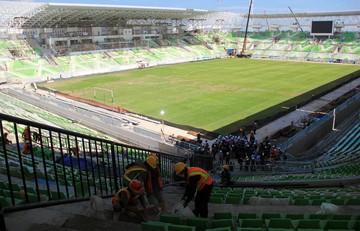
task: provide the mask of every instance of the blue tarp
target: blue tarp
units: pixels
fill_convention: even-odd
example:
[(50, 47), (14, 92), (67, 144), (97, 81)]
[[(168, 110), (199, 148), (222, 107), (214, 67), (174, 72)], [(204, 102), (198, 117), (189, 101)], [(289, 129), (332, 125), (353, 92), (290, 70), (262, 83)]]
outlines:
[(64, 164), (71, 167), (71, 162), (73, 166), (73, 168), (79, 168), (79, 164), (81, 170), (85, 170), (87, 165), (87, 169), (91, 169), (91, 161), (86, 159), (82, 157), (80, 157), (68, 156), (64, 158)]

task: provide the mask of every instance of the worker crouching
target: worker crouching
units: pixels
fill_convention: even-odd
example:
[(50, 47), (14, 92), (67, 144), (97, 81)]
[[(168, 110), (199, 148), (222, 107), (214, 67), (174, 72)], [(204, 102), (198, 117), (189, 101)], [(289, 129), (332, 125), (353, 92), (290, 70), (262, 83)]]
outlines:
[[(117, 192), (112, 199), (113, 210), (114, 212), (114, 216), (113, 218), (115, 222), (118, 222), (122, 211), (124, 209), (127, 215), (131, 217), (135, 217), (138, 216), (142, 221), (147, 220), (147, 215), (148, 214), (144, 213), (145, 203), (141, 198), (140, 196), (144, 190), (143, 185), (139, 180), (135, 179), (133, 180), (132, 180), (128, 186), (124, 187)], [(138, 208), (139, 200), (143, 208)]]

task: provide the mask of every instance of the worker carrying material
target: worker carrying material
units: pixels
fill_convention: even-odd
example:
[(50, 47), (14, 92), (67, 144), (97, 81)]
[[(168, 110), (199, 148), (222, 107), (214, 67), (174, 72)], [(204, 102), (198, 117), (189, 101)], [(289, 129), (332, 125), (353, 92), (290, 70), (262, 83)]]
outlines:
[(195, 216), (199, 217), (208, 218), (208, 204), (210, 196), (213, 186), (213, 182), (212, 178), (204, 169), (197, 167), (187, 167), (183, 162), (179, 162), (175, 164), (175, 174), (183, 178), (187, 182), (186, 189), (184, 193), (182, 198), (184, 207), (188, 206), (189, 203), (195, 195), (195, 208), (193, 212)]
[(148, 155), (147, 160), (143, 163), (143, 167), (147, 170), (147, 176), (145, 182), (144, 180), (144, 185), (147, 197), (148, 200), (151, 201), (152, 197), (156, 199), (158, 204), (161, 208), (161, 212), (166, 213), (170, 212), (168, 211), (166, 207), (164, 198), (162, 193), (163, 187), (163, 183), (161, 177), (161, 173), (160, 168), (158, 164), (158, 159), (156, 155)]

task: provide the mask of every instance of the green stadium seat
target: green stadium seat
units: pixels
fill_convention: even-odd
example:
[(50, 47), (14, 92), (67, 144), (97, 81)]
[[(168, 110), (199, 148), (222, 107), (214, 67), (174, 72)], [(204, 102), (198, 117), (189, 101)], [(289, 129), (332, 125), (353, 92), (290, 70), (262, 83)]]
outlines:
[(293, 225), (291, 221), (291, 219), (285, 218), (270, 218), (270, 219), (265, 221), (265, 223), (269, 230), (272, 229), (274, 230), (279, 229), (293, 229)]
[[(302, 220), (294, 221), (293, 219), (293, 226), (298, 229), (322, 229), (321, 227), (320, 220), (318, 219), (300, 219)], [(296, 226), (295, 224), (296, 222)]]
[(337, 199), (332, 199), (331, 198), (330, 203), (337, 205), (346, 205), (347, 203), (347, 199), (343, 198), (335, 198)]
[(22, 190), (21, 186), (20, 186), (17, 184), (12, 184), (12, 189), (13, 191), (17, 191), (18, 192)]
[(347, 205), (360, 205), (360, 198), (349, 198), (347, 201)]
[(51, 191), (50, 193), (51, 195), (51, 199), (54, 200), (62, 199), (66, 199), (66, 195), (62, 192), (59, 192), (59, 193), (55, 191)]
[(171, 224), (170, 226), (169, 224), (168, 231), (196, 231), (196, 227), (183, 225), (179, 225)]
[(353, 216), (350, 214), (334, 214), (331, 219), (334, 220), (351, 220)]
[(209, 202), (210, 203), (222, 204), (223, 202), (223, 201), (222, 197), (210, 197)]
[(211, 228), (217, 228), (230, 227), (232, 229), (234, 225), (233, 223), (233, 219), (221, 219), (217, 220), (213, 220), (211, 223)]
[(352, 223), (350, 227), (355, 230), (360, 230), (360, 220), (355, 221), (354, 223)]
[(194, 217), (190, 217), (186, 219), (186, 225), (188, 226), (192, 226), (196, 227), (196, 231), (203, 231), (208, 228), (209, 224), (208, 226), (209, 220), (206, 218)]
[(307, 199), (294, 199), (292, 202), (293, 205), (310, 205), (310, 201)]
[(0, 196), (0, 203), (2, 208), (7, 208), (12, 206), (12, 203), (10, 198), (4, 196)]
[(325, 225), (323, 229), (326, 230), (330, 230), (330, 229), (334, 230), (341, 229), (343, 230), (348, 229), (348, 223), (349, 223), (348, 221), (340, 220), (327, 220)]
[(304, 229), (300, 228), (296, 230), (299, 231), (324, 231), (322, 228), (318, 229), (308, 228), (310, 229)]
[(261, 214), (260, 218), (265, 219), (263, 220), (274, 218), (281, 218), (281, 214), (279, 213), (264, 213), (262, 214)]
[(288, 218), (292, 220), (297, 220), (304, 219), (304, 214), (284, 214), (284, 218)]
[(209, 228), (204, 231), (232, 231), (232, 228), (228, 227), (222, 227), (220, 228)]
[(36, 190), (32, 187), (27, 186), (26, 188), (27, 192), (27, 193), (36, 194)]
[(5, 198), (6, 194), (4, 191), (5, 190), (0, 189), (0, 196), (4, 196)]
[(167, 223), (155, 222), (149, 221), (151, 222), (143, 222), (141, 223), (141, 227), (142, 231), (168, 231), (168, 226), (171, 225)]
[(249, 199), (253, 196), (248, 196), (244, 195), (242, 200), (242, 204), (248, 204), (249, 203)]
[(160, 221), (162, 222), (174, 224), (180, 225), (184, 223), (183, 222), (180, 216), (179, 215), (171, 214), (161, 214), (160, 217)]
[(2, 181), (0, 181), (0, 188), (3, 189), (10, 189), (9, 184), (9, 183)]
[(241, 197), (239, 196), (227, 196), (225, 199), (225, 204), (239, 204), (241, 200)]
[(244, 228), (265, 228), (265, 224), (263, 219), (258, 218), (256, 219), (239, 219), (239, 227)]
[(311, 201), (311, 205), (321, 205), (322, 203), (327, 202), (323, 199), (314, 199), (312, 200)]
[(254, 219), (258, 218), (256, 213), (244, 213), (240, 212), (239, 214), (238, 212), (238, 220), (241, 219)]
[(230, 212), (215, 212), (214, 214), (214, 218), (215, 220), (222, 219), (233, 219), (232, 213)]
[(265, 228), (245, 228), (237, 227), (237, 231), (267, 231), (267, 229)]
[(329, 219), (334, 215), (330, 214), (309, 214), (307, 218), (308, 219), (316, 219), (325, 220)]
[(38, 196), (35, 194), (31, 194), (29, 193), (28, 195), (29, 203), (34, 203), (39, 202)]

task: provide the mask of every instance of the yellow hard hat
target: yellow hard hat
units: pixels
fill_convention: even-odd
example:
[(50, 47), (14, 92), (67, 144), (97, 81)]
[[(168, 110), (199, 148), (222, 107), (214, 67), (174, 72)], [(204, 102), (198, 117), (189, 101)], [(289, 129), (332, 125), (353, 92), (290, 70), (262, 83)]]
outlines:
[(223, 165), (223, 168), (229, 170), (229, 165)]
[(177, 175), (183, 171), (185, 168), (186, 166), (187, 165), (182, 162), (179, 162), (175, 164), (175, 171), (176, 175)]
[(146, 156), (149, 157), (151, 156), (156, 158), (157, 160), (158, 158), (158, 156), (154, 153), (150, 153)]
[(157, 158), (156, 158), (153, 156), (148, 156), (146, 160), (146, 161), (151, 167), (155, 169), (157, 166)]

